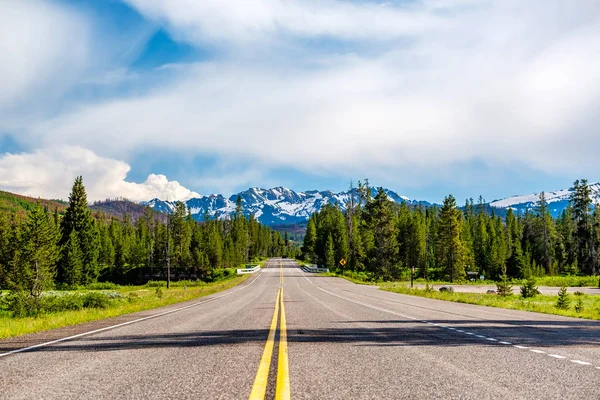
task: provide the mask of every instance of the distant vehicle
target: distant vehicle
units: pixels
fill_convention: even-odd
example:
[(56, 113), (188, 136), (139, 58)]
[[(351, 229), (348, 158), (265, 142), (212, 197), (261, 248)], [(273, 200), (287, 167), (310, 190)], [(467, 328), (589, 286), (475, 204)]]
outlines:
[(286, 259), (289, 257), (287, 255), (283, 255), (282, 258)]

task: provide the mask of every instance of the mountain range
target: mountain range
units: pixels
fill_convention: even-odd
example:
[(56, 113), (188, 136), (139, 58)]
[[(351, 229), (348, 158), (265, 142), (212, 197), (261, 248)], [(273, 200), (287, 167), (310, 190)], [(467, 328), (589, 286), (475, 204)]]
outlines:
[[(525, 195), (517, 195), (490, 202), (489, 205), (498, 209), (508, 210), (510, 207), (514, 212), (522, 214), (528, 211), (536, 210), (535, 209), (539, 200), (540, 193)], [(553, 217), (558, 217), (565, 209), (569, 205), (569, 200), (573, 192), (573, 188), (555, 191), (545, 192), (545, 197), (548, 204), (550, 212)], [(600, 183), (589, 184), (591, 195), (592, 204), (600, 203)]]
[[(350, 191), (334, 192), (329, 190), (321, 191), (314, 190), (299, 192), (283, 187), (264, 189), (254, 187), (231, 196), (227, 198), (220, 194), (214, 194), (193, 198), (184, 202), (194, 219), (201, 221), (207, 215), (212, 219), (216, 215), (220, 218), (227, 218), (235, 211), (237, 198), (241, 197), (242, 205), (245, 215), (253, 214), (261, 223), (268, 225), (288, 225), (304, 223), (314, 212), (318, 211), (326, 204), (338, 204), (343, 211), (352, 194), (357, 195), (357, 188)], [(489, 205), (495, 208), (502, 214), (509, 208), (518, 213), (522, 213), (535, 209), (539, 197), (538, 193), (526, 195), (518, 195), (492, 201)], [(552, 214), (555, 218), (567, 207), (573, 188), (544, 193)], [(174, 209), (176, 202), (155, 199), (141, 204), (147, 205), (160, 212), (169, 213)], [(384, 189), (390, 200), (398, 203), (405, 202), (411, 205), (421, 204), (427, 206), (432, 204), (428, 202), (402, 196), (388, 189)], [(600, 202), (600, 183), (594, 183), (589, 186), (593, 203)], [(373, 196), (377, 190), (371, 188)]]
[[(245, 215), (253, 214), (261, 223), (271, 226), (275, 225), (304, 223), (314, 212), (318, 211), (326, 204), (338, 204), (344, 211), (352, 193), (357, 196), (357, 190), (339, 192), (314, 190), (302, 192), (296, 192), (290, 189), (282, 187), (263, 189), (255, 187), (233, 195), (227, 198), (219, 194), (208, 195), (190, 199), (184, 202), (195, 220), (204, 220), (206, 215), (213, 219), (216, 213), (219, 218), (224, 218), (232, 214), (235, 210), (238, 196), (241, 197), (242, 205)], [(143, 204), (147, 205), (158, 211), (168, 213), (173, 210), (176, 202), (154, 199)], [(393, 201), (400, 203), (431, 205), (425, 201), (412, 200), (405, 196), (401, 196), (390, 190), (385, 189), (387, 195)], [(374, 196), (377, 190), (371, 189)]]

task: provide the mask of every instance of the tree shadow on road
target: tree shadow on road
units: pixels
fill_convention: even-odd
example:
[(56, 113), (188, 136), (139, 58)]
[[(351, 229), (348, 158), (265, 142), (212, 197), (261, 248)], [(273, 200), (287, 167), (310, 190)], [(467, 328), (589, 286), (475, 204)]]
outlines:
[[(503, 345), (474, 336), (479, 335), (522, 345), (534, 345), (540, 347), (563, 346), (598, 346), (600, 342), (598, 324), (590, 325), (585, 321), (570, 322), (568, 326), (558, 327), (562, 321), (491, 321), (481, 322), (446, 320), (428, 321), (439, 326), (416, 321), (398, 320), (351, 321), (334, 321), (330, 327), (324, 328), (305, 327), (301, 325), (288, 325), (287, 337), (291, 347), (297, 344), (345, 344), (361, 346), (429, 346), (446, 347), (469, 346), (499, 346)], [(116, 330), (40, 348), (36, 351), (59, 352), (73, 351), (80, 352), (89, 352), (165, 348), (186, 348), (218, 346), (231, 346), (256, 344), (262, 347), (267, 339), (268, 329), (201, 330), (178, 333), (121, 335)], [(449, 330), (448, 326), (463, 331)], [(466, 332), (474, 333), (469, 336)]]

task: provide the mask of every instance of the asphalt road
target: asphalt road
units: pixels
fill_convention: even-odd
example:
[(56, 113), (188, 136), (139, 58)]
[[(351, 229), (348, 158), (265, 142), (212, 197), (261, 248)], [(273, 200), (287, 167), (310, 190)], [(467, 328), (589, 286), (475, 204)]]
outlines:
[[(176, 312), (27, 351), (0, 357), (0, 399), (99, 398), (248, 399), (251, 393), (259, 393), (263, 383), (267, 398), (285, 398), (287, 377), (291, 399), (426, 399), (430, 398), (457, 399), (600, 399), (600, 322), (446, 302), (380, 291), (372, 287), (353, 284), (338, 278), (320, 277), (303, 273), (290, 260), (272, 260), (267, 267), (236, 288), (180, 306), (196, 305)], [(269, 336), (273, 347), (269, 353)], [(282, 300), (278, 301), (281, 286)], [(285, 315), (285, 329), (281, 326)]]

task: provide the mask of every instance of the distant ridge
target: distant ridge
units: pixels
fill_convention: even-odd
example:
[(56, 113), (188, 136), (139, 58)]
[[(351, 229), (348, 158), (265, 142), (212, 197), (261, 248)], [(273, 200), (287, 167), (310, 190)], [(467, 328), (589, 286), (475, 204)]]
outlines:
[[(540, 193), (533, 193), (535, 194), (513, 196), (491, 202), (489, 206), (499, 209), (509, 210), (509, 208), (518, 213), (524, 213), (536, 209)], [(555, 217), (559, 216), (567, 207), (571, 196), (573, 192), (573, 188), (560, 190), (545, 192), (545, 197), (550, 209), (551, 214)], [(600, 202), (600, 183), (589, 183), (591, 195), (592, 203), (596, 203)]]
[[(297, 192), (281, 186), (269, 189), (265, 189), (254, 187), (226, 198), (219, 194), (208, 195), (190, 199), (184, 202), (196, 220), (203, 220), (206, 213), (213, 219), (216, 213), (221, 219), (230, 215), (235, 211), (237, 197), (241, 197), (245, 215), (253, 214), (261, 223), (268, 225), (297, 224), (305, 222), (314, 212), (318, 211), (326, 204), (338, 204), (343, 210), (350, 198), (351, 191), (335, 192), (329, 190), (321, 191), (313, 190), (302, 192)], [(172, 211), (176, 202), (155, 199), (141, 204), (147, 205), (158, 211), (167, 213)], [(427, 202), (412, 200), (405, 196), (401, 196), (391, 190), (385, 189), (389, 198), (398, 203), (405, 202), (409, 204), (418, 204), (431, 205)], [(371, 188), (373, 196), (377, 190)], [(353, 189), (355, 196), (358, 189)]]

